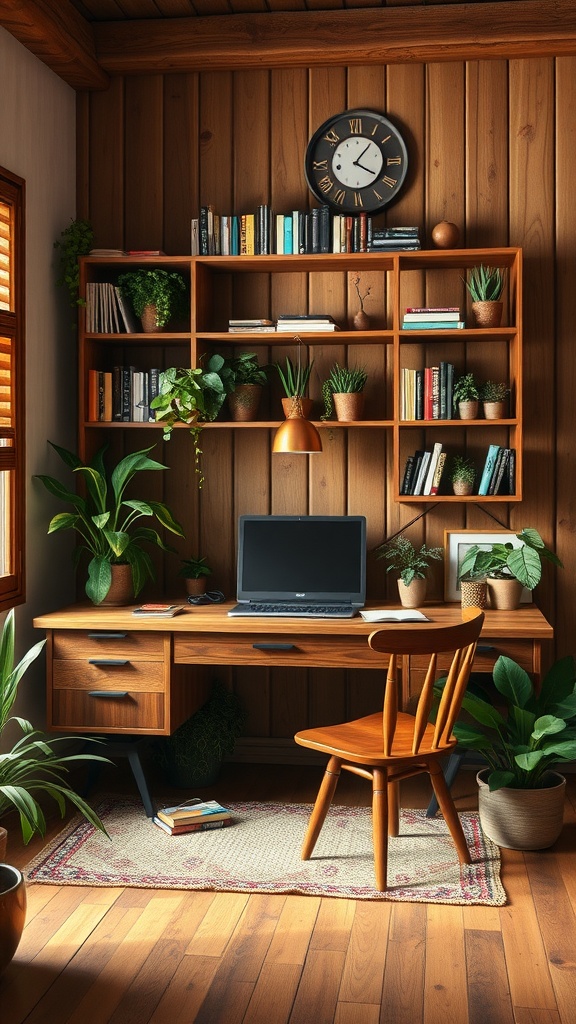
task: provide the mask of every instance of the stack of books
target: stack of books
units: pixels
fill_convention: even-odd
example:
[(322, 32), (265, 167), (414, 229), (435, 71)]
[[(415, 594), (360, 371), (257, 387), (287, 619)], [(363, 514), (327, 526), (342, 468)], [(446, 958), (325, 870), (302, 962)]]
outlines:
[(248, 318), (244, 319), (229, 319), (229, 333), (270, 332), (274, 332), (276, 328), (273, 320), (265, 318)]
[(277, 329), (278, 332), (282, 332), (297, 333), (307, 331), (325, 332), (336, 331), (340, 329), (331, 315), (313, 314), (294, 315), (287, 314), (278, 316)]
[(514, 448), (506, 448), (492, 443), (488, 449), (478, 490), (478, 494), (484, 496), (498, 494), (508, 494), (513, 495), (515, 491), (515, 470), (516, 452)]
[(381, 231), (373, 231), (369, 238), (367, 249), (371, 252), (404, 251), (418, 250), (421, 249), (421, 245), (418, 226), (405, 226), (401, 227), (390, 227)]
[(427, 367), (423, 369), (402, 368), (400, 419), (405, 420), (423, 420), (452, 419), (454, 407), (453, 395), (454, 365), (443, 360), (436, 366)]
[(459, 307), (408, 307), (404, 315), (402, 325), (402, 330), (432, 330), (463, 329), (465, 325), (462, 312)]
[(211, 830), (228, 826), (232, 824), (232, 816), (230, 811), (214, 800), (203, 802), (196, 798), (181, 804), (160, 809), (154, 817), (153, 822), (156, 826), (171, 835)]

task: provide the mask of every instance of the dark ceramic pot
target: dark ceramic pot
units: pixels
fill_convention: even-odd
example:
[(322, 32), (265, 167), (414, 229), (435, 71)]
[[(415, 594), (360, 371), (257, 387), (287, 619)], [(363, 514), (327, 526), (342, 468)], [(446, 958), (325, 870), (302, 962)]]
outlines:
[(19, 944), (25, 922), (26, 912), (26, 889), (24, 875), (15, 867), (2, 863), (0, 867), (0, 975), (12, 960)]

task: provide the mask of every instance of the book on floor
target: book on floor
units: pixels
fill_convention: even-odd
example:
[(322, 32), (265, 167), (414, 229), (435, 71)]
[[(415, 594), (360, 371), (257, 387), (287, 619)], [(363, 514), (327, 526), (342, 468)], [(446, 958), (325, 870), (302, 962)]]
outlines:
[(231, 818), (231, 812), (216, 801), (212, 800), (203, 802), (201, 801), (163, 808), (157, 811), (157, 817), (171, 828), (181, 825), (199, 823), (206, 821), (223, 821)]
[(152, 822), (169, 835), (181, 835), (189, 833), (209, 831), (230, 826), (232, 823), (232, 816), (226, 819), (216, 820), (208, 820), (200, 822), (193, 822), (172, 827), (155, 815)]

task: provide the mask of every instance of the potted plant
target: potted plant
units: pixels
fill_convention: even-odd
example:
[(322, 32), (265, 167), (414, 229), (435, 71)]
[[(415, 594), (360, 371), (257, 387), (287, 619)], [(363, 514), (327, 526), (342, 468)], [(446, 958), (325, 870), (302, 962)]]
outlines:
[(425, 598), (427, 586), (427, 574), (432, 560), (442, 560), (444, 551), (443, 547), (429, 547), (424, 543), (418, 550), (405, 535), (401, 534), (377, 548), (377, 558), (384, 558), (390, 563), (386, 568), (386, 572), (394, 571), (398, 573), (398, 587), (401, 604), (408, 608), (415, 608), (422, 604)]
[(455, 455), (452, 459), (449, 474), (449, 478), (452, 484), (454, 494), (461, 495), (468, 495), (472, 493), (474, 483), (476, 476), (476, 469), (474, 463), (470, 458), (460, 455)]
[(142, 268), (119, 275), (118, 285), (123, 296), (131, 301), (135, 314), (141, 319), (143, 332), (153, 332), (163, 327), (174, 316), (184, 312), (184, 300), (187, 289), (183, 276), (179, 273), (158, 268), (146, 269)]
[[(70, 745), (71, 736), (46, 737), (28, 721), (12, 714), (22, 676), (44, 647), (45, 640), (40, 641), (25, 654), (18, 665), (14, 666), (14, 610), (10, 609), (5, 619), (0, 638), (0, 737), (3, 753), (0, 759), (0, 821), (5, 821), (8, 812), (18, 812), (23, 842), (27, 845), (35, 833), (43, 837), (46, 832), (46, 818), (40, 801), (46, 796), (54, 800), (63, 818), (67, 802), (73, 804), (97, 829), (107, 834), (102, 822), (89, 805), (69, 785), (66, 777), (71, 763), (88, 760), (109, 761), (95, 754), (60, 753), (61, 745)], [(0, 932), (0, 974), (11, 960), (18, 946), (25, 922), (26, 896), (24, 876), (18, 869), (6, 864), (6, 828), (2, 825), (0, 829)], [(11, 748), (4, 741), (7, 727), (18, 735)]]
[(263, 387), (268, 382), (267, 367), (259, 364), (258, 357), (255, 353), (243, 353), (231, 359), (226, 359), (225, 364), (231, 371), (233, 379), (233, 389), (228, 395), (228, 401), (233, 421), (251, 421), (257, 418)]
[(206, 578), (212, 574), (212, 570), (204, 557), (196, 557), (192, 556), (182, 560), (182, 565), (178, 573), (178, 575), (186, 580), (186, 587), (188, 595), (199, 595), (204, 593), (206, 588)]
[(532, 528), (525, 528), (515, 536), (523, 543), (515, 547), (511, 542), (501, 543), (494, 543), (485, 548), (477, 544), (472, 545), (464, 556), (460, 569), (461, 578), (487, 578), (492, 607), (509, 610), (518, 608), (522, 587), (532, 590), (541, 579), (543, 557), (559, 567), (562, 563), (556, 554), (546, 547), (538, 531)]
[(551, 846), (559, 836), (562, 826), (565, 779), (556, 772), (557, 766), (576, 759), (576, 668), (573, 656), (562, 658), (550, 668), (537, 693), (527, 672), (511, 659), (500, 655), (493, 669), (494, 699), (468, 691), (464, 697), (462, 708), (468, 718), (455, 723), (454, 732), (460, 748), (477, 751), (489, 766), (478, 773), (480, 822), (485, 833), (498, 845), (519, 850), (541, 849)]
[(232, 753), (236, 739), (241, 735), (247, 714), (238, 696), (219, 681), (214, 680), (210, 696), (204, 705), (185, 722), (169, 737), (164, 738), (159, 742), (158, 755), (160, 765), (167, 777), (167, 781), (176, 787), (189, 789), (213, 784), (218, 779), (224, 757)]
[[(169, 468), (148, 456), (153, 446), (125, 456), (108, 474), (103, 457), (108, 445), (100, 449), (89, 464), (84, 464), (77, 455), (49, 441), (67, 467), (80, 475), (85, 484), (86, 496), (77, 494), (51, 476), (37, 475), (49, 492), (60, 500), (72, 505), (73, 511), (59, 513), (50, 520), (48, 534), (74, 528), (79, 534), (81, 541), (75, 552), (75, 563), (77, 567), (83, 554), (89, 554), (88, 577), (85, 588), (87, 595), (94, 604), (125, 604), (137, 596), (148, 578), (155, 579), (154, 566), (145, 548), (150, 543), (166, 551), (175, 550), (165, 544), (156, 530), (141, 524), (140, 519), (155, 519), (162, 527), (179, 536), (184, 537), (182, 528), (164, 503), (125, 497), (125, 490), (137, 473), (144, 471), (162, 471)], [(128, 586), (121, 592), (117, 593), (116, 575)]]
[(304, 365), (300, 362), (295, 366), (290, 358), (286, 356), (284, 369), (279, 363), (275, 363), (285, 394), (282, 403), (285, 416), (289, 416), (296, 403), (301, 414), (308, 419), (312, 410), (312, 400), (307, 396), (307, 392), (314, 361)]
[(481, 385), (479, 397), (483, 404), (484, 415), (486, 419), (503, 419), (505, 402), (507, 397), (510, 393), (510, 388), (503, 382), (495, 382), (488, 380)]
[(453, 391), (453, 398), (458, 406), (459, 415), (461, 419), (476, 419), (478, 414), (480, 386), (473, 373), (470, 372), (461, 376), (455, 381)]
[(324, 412), (321, 418), (325, 420), (331, 416), (334, 406), (338, 420), (351, 422), (361, 418), (363, 407), (363, 390), (367, 380), (367, 372), (361, 367), (346, 368), (335, 363), (330, 372), (329, 376), (322, 386), (322, 393), (324, 401)]
[(472, 268), (469, 272), (466, 284), (472, 300), (472, 309), (478, 326), (487, 328), (500, 326), (502, 315), (503, 304), (501, 300), (505, 279), (504, 271), (497, 267), (488, 267), (481, 265)]

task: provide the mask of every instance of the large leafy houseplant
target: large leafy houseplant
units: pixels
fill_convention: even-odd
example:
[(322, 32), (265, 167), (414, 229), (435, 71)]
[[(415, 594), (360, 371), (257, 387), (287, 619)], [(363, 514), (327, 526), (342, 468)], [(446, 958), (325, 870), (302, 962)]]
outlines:
[(532, 528), (525, 528), (515, 536), (522, 542), (521, 547), (514, 547), (511, 542), (495, 543), (485, 548), (475, 543), (468, 549), (462, 561), (459, 574), (461, 579), (487, 578), (500, 579), (517, 579), (525, 588), (532, 590), (541, 580), (543, 557), (559, 567), (562, 563), (556, 554), (546, 547), (538, 531)]
[(49, 441), (67, 467), (80, 475), (85, 485), (86, 496), (70, 490), (52, 476), (38, 475), (47, 490), (57, 498), (73, 506), (73, 511), (59, 513), (51, 519), (47, 533), (71, 529), (79, 533), (81, 542), (74, 551), (75, 563), (77, 567), (83, 554), (89, 554), (88, 577), (85, 588), (88, 598), (99, 605), (107, 596), (112, 580), (111, 565), (128, 563), (131, 567), (134, 595), (138, 594), (147, 580), (155, 578), (154, 565), (143, 545), (152, 544), (167, 552), (175, 549), (166, 545), (156, 530), (140, 524), (142, 518), (155, 519), (162, 527), (179, 536), (184, 537), (183, 529), (163, 502), (124, 497), (126, 489), (137, 473), (148, 471), (162, 471), (169, 468), (150, 458), (149, 453), (153, 446), (125, 456), (108, 475), (104, 460), (106, 445), (99, 450), (89, 464), (84, 464), (77, 455)]
[(180, 422), (191, 424), (191, 432), (197, 431), (196, 422), (215, 420), (228, 394), (235, 388), (235, 372), (221, 355), (215, 353), (209, 360), (206, 368), (185, 368), (171, 367), (160, 373), (159, 394), (150, 402), (157, 421), (162, 423), (164, 432), (164, 440), (169, 440), (175, 423)]
[(460, 719), (453, 728), (460, 747), (479, 752), (489, 765), (488, 785), (491, 792), (504, 787), (515, 789), (534, 789), (547, 787), (546, 774), (561, 764), (576, 759), (576, 668), (573, 656), (562, 658), (551, 667), (537, 692), (527, 672), (511, 659), (500, 655), (492, 669), (495, 691), (494, 704), (473, 692), (466, 692), (461, 709), (478, 725)]
[(97, 828), (106, 834), (103, 824), (92, 809), (66, 782), (65, 777), (72, 762), (91, 760), (108, 761), (108, 759), (95, 754), (81, 753), (59, 753), (58, 746), (70, 742), (71, 737), (63, 736), (47, 738), (26, 720), (11, 714), (16, 699), (21, 678), (32, 662), (37, 658), (46, 642), (41, 640), (27, 652), (18, 665), (14, 666), (14, 612), (10, 609), (3, 626), (0, 641), (0, 738), (4, 741), (4, 733), (8, 726), (21, 734), (12, 747), (0, 753), (0, 819), (13, 808), (19, 814), (23, 840), (26, 845), (34, 834), (44, 835), (46, 831), (46, 819), (38, 798), (49, 797), (55, 801), (63, 817), (68, 800)]

